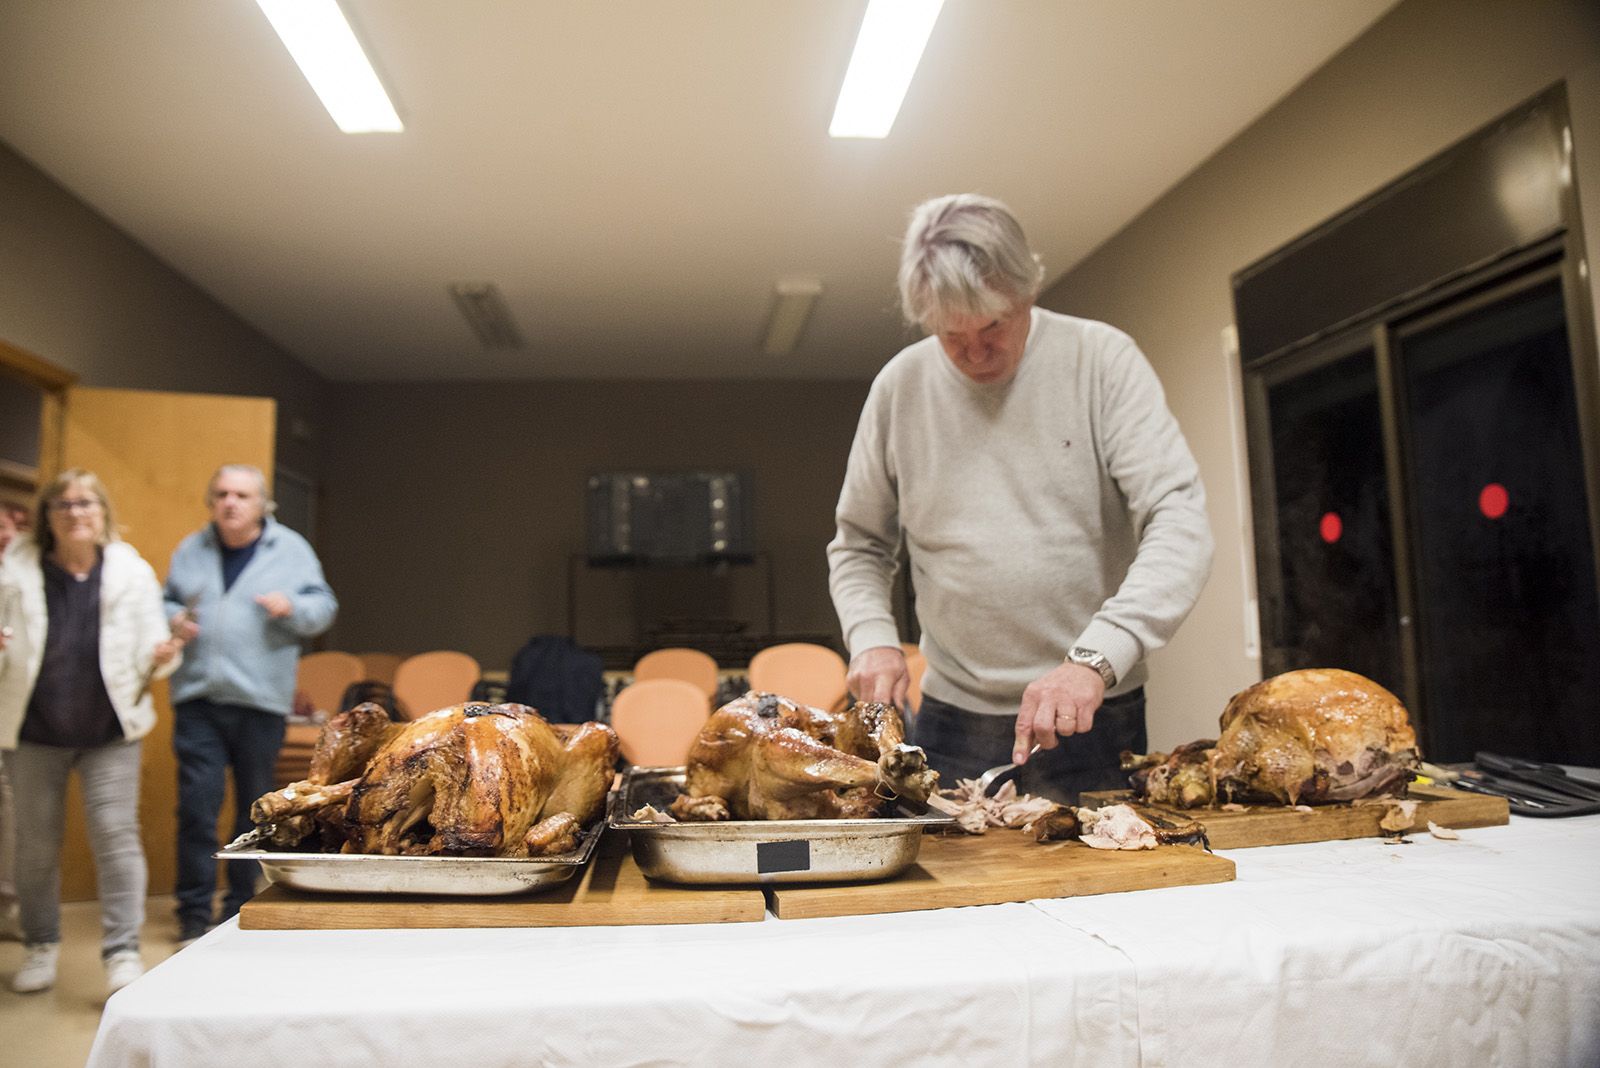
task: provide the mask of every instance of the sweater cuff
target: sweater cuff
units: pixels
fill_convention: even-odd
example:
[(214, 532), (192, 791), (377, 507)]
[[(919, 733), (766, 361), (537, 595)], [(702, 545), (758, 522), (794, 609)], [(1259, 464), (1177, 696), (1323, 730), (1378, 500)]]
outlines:
[(1074, 643), (1074, 647), (1082, 647), (1094, 650), (1106, 657), (1115, 672), (1119, 686), (1123, 684), (1143, 655), (1142, 645), (1133, 635), (1114, 624), (1098, 619), (1093, 619)]
[(899, 633), (893, 620), (868, 620), (854, 625), (846, 637), (846, 644), (852, 659), (866, 649), (877, 647), (890, 647), (899, 648)]

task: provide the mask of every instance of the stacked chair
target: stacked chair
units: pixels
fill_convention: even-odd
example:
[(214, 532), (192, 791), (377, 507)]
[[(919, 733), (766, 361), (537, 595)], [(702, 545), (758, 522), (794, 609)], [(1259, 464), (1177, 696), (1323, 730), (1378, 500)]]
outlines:
[(308, 654), (299, 660), (296, 688), (299, 695), (303, 695), (313, 710), (322, 718), (342, 712), (341, 700), (347, 689), (353, 684), (367, 678), (362, 660), (353, 654), (333, 651), (326, 651)]
[(363, 680), (381, 683), (386, 686), (393, 687), (397, 669), (405, 658), (395, 653), (370, 652), (358, 654), (363, 666)]
[(710, 715), (710, 697), (698, 684), (675, 678), (648, 678), (629, 685), (618, 694), (612, 706), (611, 727), (616, 732), (622, 757), (631, 764), (644, 767), (685, 765), (690, 748)]
[(468, 700), (481, 675), (480, 665), (473, 657), (461, 652), (441, 650), (417, 654), (404, 660), (395, 671), (393, 693), (403, 719), (415, 719), (432, 711)]
[(325, 651), (302, 656), (297, 670), (296, 693), (296, 711), (311, 713), (312, 720), (290, 720), (273, 772), (279, 787), (304, 779), (309, 771), (310, 760), (320, 733), (320, 721), (342, 710), (342, 699), (347, 689), (363, 678), (363, 665), (358, 658), (348, 653)]
[(832, 711), (842, 709), (848, 701), (846, 663), (839, 654), (824, 646), (808, 643), (786, 643), (762, 649), (751, 660), (748, 671), (750, 688), (755, 691), (775, 693), (807, 705)]
[(718, 691), (719, 678), (717, 662), (708, 654), (696, 649), (681, 647), (671, 647), (654, 651), (639, 659), (633, 667), (634, 682), (665, 678), (682, 680), (695, 685), (704, 691), (708, 701), (714, 698)]
[(685, 647), (671, 647), (650, 652), (634, 664), (633, 681), (616, 695), (611, 708), (610, 724), (617, 734), (623, 758), (633, 765), (649, 767), (677, 766), (685, 763), (689, 750), (708, 717), (719, 688), (718, 664), (707, 652)]
[(926, 658), (916, 643), (904, 642), (900, 645), (906, 657), (910, 683), (904, 711), (913, 718), (919, 710), (922, 698), (921, 686), (926, 667)]

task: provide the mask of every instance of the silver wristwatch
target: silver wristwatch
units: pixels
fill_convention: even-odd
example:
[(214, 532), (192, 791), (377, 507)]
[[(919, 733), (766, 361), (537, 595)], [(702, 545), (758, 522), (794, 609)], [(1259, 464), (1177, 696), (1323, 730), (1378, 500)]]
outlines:
[(1067, 661), (1092, 668), (1100, 675), (1108, 692), (1115, 686), (1117, 679), (1115, 670), (1107, 658), (1098, 651), (1083, 647), (1072, 647), (1067, 656)]

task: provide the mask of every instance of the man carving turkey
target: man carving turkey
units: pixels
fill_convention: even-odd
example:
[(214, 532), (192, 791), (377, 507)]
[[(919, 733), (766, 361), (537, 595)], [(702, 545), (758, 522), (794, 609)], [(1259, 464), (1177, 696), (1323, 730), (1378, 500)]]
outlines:
[(852, 658), (849, 680), (857, 699), (904, 704), (909, 679), (889, 599), (899, 545), (908, 550), (927, 667), (913, 740), (947, 784), (1010, 760), (1026, 763), (1035, 742), (1042, 750), (1023, 770), (1018, 789), (1071, 802), (1081, 790), (1121, 786), (1120, 750), (1144, 751), (1143, 658), (1168, 641), (1193, 605), (1209, 572), (1212, 543), (1198, 470), (1147, 360), (1128, 336), (1110, 326), (1034, 307), (1044, 273), (1009, 208), (984, 196), (958, 195), (929, 200), (914, 211), (903, 245), (899, 282), (905, 317), (933, 334), (898, 353), (877, 375), (862, 413), (836, 511), (837, 533), (829, 548), (830, 588)]

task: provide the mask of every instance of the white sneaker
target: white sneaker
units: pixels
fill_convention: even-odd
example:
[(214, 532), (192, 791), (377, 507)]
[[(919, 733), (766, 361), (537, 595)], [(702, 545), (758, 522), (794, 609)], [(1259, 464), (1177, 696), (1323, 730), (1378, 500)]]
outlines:
[(108, 996), (127, 986), (142, 975), (145, 969), (138, 950), (121, 950), (104, 959), (107, 975), (107, 990)]
[(11, 988), (18, 993), (30, 993), (46, 990), (53, 986), (56, 980), (60, 943), (45, 943), (27, 946), (24, 962), (12, 979)]

